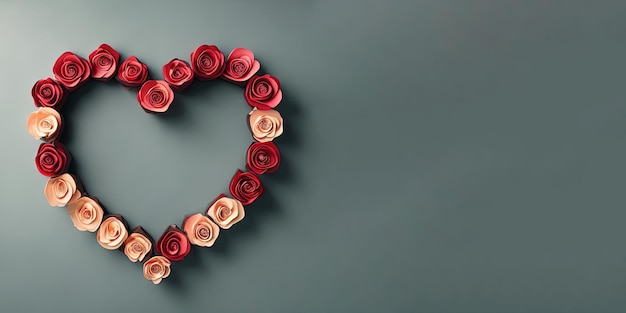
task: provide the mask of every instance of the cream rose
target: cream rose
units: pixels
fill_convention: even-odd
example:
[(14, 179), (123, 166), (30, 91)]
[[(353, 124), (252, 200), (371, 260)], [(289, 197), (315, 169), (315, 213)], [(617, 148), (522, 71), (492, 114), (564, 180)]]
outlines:
[(61, 123), (61, 116), (56, 110), (48, 107), (43, 107), (29, 114), (27, 121), (28, 133), (35, 138), (47, 141), (55, 140), (60, 133)]
[(124, 252), (125, 254), (131, 262), (142, 262), (147, 255), (151, 252), (153, 246), (152, 241), (146, 234), (141, 227), (138, 227), (129, 235), (124, 244)]
[(81, 193), (74, 177), (68, 173), (64, 173), (59, 176), (53, 177), (49, 179), (44, 189), (44, 193), (50, 205), (53, 206), (63, 207), (72, 203), (81, 197)]
[(95, 232), (101, 224), (104, 215), (104, 211), (97, 201), (87, 196), (84, 196), (79, 198), (74, 202), (70, 204), (67, 210), (74, 225), (78, 230), (83, 231)]
[(105, 219), (98, 230), (96, 237), (97, 242), (104, 248), (108, 250), (114, 250), (120, 248), (124, 243), (128, 237), (128, 231), (126, 226), (122, 219), (120, 215), (111, 215)]
[(143, 265), (143, 271), (145, 279), (151, 280), (155, 284), (159, 284), (162, 280), (170, 275), (171, 271), (170, 267), (171, 263), (168, 259), (162, 256), (154, 256), (146, 261)]
[(267, 110), (261, 110), (255, 109), (249, 113), (249, 125), (254, 139), (260, 142), (268, 142), (279, 136), (283, 133), (283, 120), (279, 112), (273, 109)]
[(198, 246), (209, 247), (213, 245), (219, 234), (220, 227), (213, 222), (207, 217), (199, 213), (191, 216), (186, 217), (183, 223), (183, 229), (187, 235), (190, 242), (191, 243)]
[(221, 195), (208, 209), (206, 213), (217, 225), (224, 229), (229, 229), (233, 225), (243, 219), (245, 215), (243, 204), (238, 200), (234, 199)]

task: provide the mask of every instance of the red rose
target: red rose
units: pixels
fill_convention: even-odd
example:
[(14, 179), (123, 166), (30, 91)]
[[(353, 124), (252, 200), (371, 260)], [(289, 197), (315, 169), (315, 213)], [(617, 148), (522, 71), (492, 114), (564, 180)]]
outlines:
[(279, 80), (275, 77), (268, 74), (260, 76), (253, 76), (247, 83), (244, 96), (248, 104), (261, 110), (268, 110), (277, 106), (282, 99), (282, 93)]
[(200, 45), (191, 55), (191, 66), (197, 78), (201, 80), (211, 80), (217, 78), (223, 74), (225, 67), (225, 58), (223, 53), (214, 45)]
[(140, 62), (135, 56), (131, 56), (122, 63), (119, 68), (116, 78), (125, 88), (131, 88), (141, 86), (148, 78), (148, 74), (149, 74), (147, 65)]
[(172, 88), (178, 92), (183, 92), (193, 82), (194, 74), (193, 70), (187, 62), (178, 59), (174, 59), (169, 62), (163, 66), (163, 75), (164, 79)]
[(247, 162), (246, 167), (253, 172), (257, 174), (272, 173), (276, 171), (280, 163), (280, 155), (278, 147), (272, 142), (255, 142), (250, 145), (247, 154)]
[(57, 80), (71, 92), (79, 87), (86, 82), (90, 75), (90, 67), (88, 61), (71, 52), (64, 52), (56, 61), (53, 67), (53, 73)]
[(42, 143), (39, 148), (35, 158), (36, 167), (41, 174), (48, 177), (53, 177), (61, 174), (67, 171), (71, 158), (70, 154), (66, 150), (64, 146), (59, 142), (55, 142), (49, 143)]
[(91, 77), (97, 80), (105, 81), (109, 81), (114, 75), (116, 71), (120, 56), (118, 52), (108, 45), (106, 44), (101, 44), (98, 48), (89, 55), (89, 60), (91, 68)]
[(225, 70), (223, 75), (225, 78), (235, 82), (242, 83), (251, 78), (260, 68), (260, 63), (254, 59), (254, 54), (250, 50), (243, 48), (235, 48), (229, 55), (226, 62)]
[(230, 183), (229, 190), (232, 196), (236, 199), (242, 202), (243, 205), (247, 205), (252, 203), (264, 192), (264, 188), (258, 176), (253, 173), (249, 172), (243, 172), (238, 169)]
[(61, 84), (51, 78), (48, 78), (37, 81), (33, 87), (31, 93), (36, 107), (48, 107), (56, 109), (58, 111), (61, 109), (67, 98), (67, 93)]
[(188, 254), (190, 252), (191, 246), (186, 234), (175, 225), (172, 225), (164, 232), (158, 240), (156, 246), (157, 252), (171, 261), (175, 262), (183, 260)]
[(137, 95), (137, 100), (144, 110), (149, 113), (153, 112), (160, 113), (167, 111), (174, 98), (174, 94), (172, 90), (166, 82), (161, 80), (149, 80), (142, 85)]

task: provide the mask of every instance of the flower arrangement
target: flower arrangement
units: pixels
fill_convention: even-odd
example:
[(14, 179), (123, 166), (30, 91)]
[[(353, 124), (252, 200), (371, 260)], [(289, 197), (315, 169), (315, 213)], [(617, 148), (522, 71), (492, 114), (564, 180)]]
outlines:
[[(54, 63), (53, 76), (36, 82), (31, 91), (34, 104), (38, 109), (27, 117), (27, 131), (36, 139), (42, 141), (36, 154), (35, 163), (37, 170), (48, 179), (43, 191), (50, 206), (65, 207), (75, 228), (81, 231), (95, 233), (97, 243), (106, 250), (118, 250), (124, 253), (130, 261), (143, 263), (143, 276), (157, 285), (171, 274), (171, 263), (183, 261), (193, 247), (212, 247), (222, 230), (228, 230), (245, 217), (245, 207), (260, 197), (265, 190), (258, 175), (276, 172), (280, 163), (280, 151), (272, 141), (283, 133), (283, 118), (275, 108), (283, 100), (279, 79), (268, 74), (259, 75), (260, 65), (251, 50), (236, 47), (227, 57), (214, 45), (201, 45), (191, 53), (189, 62), (179, 59), (173, 59), (162, 67), (163, 80), (154, 80), (150, 78), (148, 67), (134, 56), (130, 56), (120, 63), (120, 53), (107, 44), (102, 44), (85, 59), (72, 52), (64, 52)], [(180, 227), (175, 224), (169, 225), (156, 242), (151, 235), (139, 225), (132, 229), (122, 215), (108, 212), (97, 198), (87, 193), (76, 174), (67, 172), (72, 159), (70, 152), (61, 142), (63, 126), (61, 111), (69, 96), (90, 80), (108, 82), (114, 79), (127, 89), (137, 88), (137, 102), (146, 113), (164, 114), (174, 102), (175, 93), (182, 93), (195, 81), (209, 81), (221, 79), (244, 87), (244, 97), (251, 110), (248, 116), (248, 124), (254, 141), (247, 150), (246, 171), (238, 169), (232, 178), (228, 188), (230, 196), (222, 193), (213, 200), (205, 211), (186, 216)]]

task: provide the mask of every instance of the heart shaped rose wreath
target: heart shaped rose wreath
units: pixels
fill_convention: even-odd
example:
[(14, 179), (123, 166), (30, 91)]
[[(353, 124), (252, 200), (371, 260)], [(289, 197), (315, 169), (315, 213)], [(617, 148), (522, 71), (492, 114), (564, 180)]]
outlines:
[[(120, 54), (107, 44), (102, 44), (85, 59), (71, 52), (65, 52), (56, 61), (53, 67), (54, 78), (48, 78), (37, 81), (31, 90), (35, 106), (40, 108), (28, 116), (27, 124), (28, 132), (37, 139), (42, 140), (35, 158), (36, 167), (41, 174), (50, 178), (43, 189), (50, 206), (66, 207), (73, 225), (80, 231), (95, 232), (97, 243), (107, 250), (122, 250), (131, 262), (143, 262), (143, 276), (157, 284), (170, 275), (171, 262), (183, 261), (193, 246), (211, 247), (222, 229), (228, 229), (243, 219), (245, 213), (244, 206), (251, 204), (263, 193), (264, 188), (258, 175), (275, 172), (280, 164), (280, 152), (272, 140), (283, 133), (283, 121), (281, 115), (274, 108), (280, 103), (282, 96), (279, 79), (268, 74), (259, 74), (260, 64), (249, 49), (235, 48), (227, 57), (214, 45), (201, 45), (191, 53), (190, 63), (175, 58), (163, 66), (163, 80), (151, 80), (147, 66), (132, 55), (119, 64)], [(214, 80), (220, 78), (244, 87), (244, 97), (252, 109), (248, 117), (248, 124), (255, 141), (247, 149), (246, 172), (238, 169), (229, 184), (229, 196), (221, 194), (201, 213), (185, 216), (180, 228), (175, 224), (168, 227), (156, 242), (140, 225), (131, 230), (122, 215), (108, 212), (97, 198), (87, 193), (75, 174), (68, 173), (71, 157), (67, 148), (59, 141), (63, 124), (60, 112), (69, 95), (90, 80), (110, 81), (113, 77), (127, 89), (139, 87), (137, 98), (140, 106), (148, 113), (164, 113), (174, 101), (175, 92), (183, 92), (195, 80)]]

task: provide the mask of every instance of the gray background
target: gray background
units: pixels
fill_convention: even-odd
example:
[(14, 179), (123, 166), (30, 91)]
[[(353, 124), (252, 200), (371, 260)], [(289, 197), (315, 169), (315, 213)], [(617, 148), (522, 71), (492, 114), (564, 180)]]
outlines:
[[(0, 205), (0, 312), (387, 312), (626, 312), (626, 211), (623, 188), (626, 171), (625, 115), (626, 1), (340, 1), (310, 1), (30, 2), (0, 1), (0, 89), (2, 96)], [(282, 79), (285, 98), (279, 109), (286, 119), (285, 135), (276, 141), (285, 157), (279, 173), (263, 178), (269, 193), (247, 209), (246, 220), (221, 234), (215, 248), (194, 250), (187, 261), (173, 265), (173, 275), (157, 287), (142, 277), (140, 265), (130, 263), (122, 254), (99, 248), (93, 234), (75, 231), (64, 209), (49, 207), (42, 192), (46, 179), (37, 173), (32, 159), (39, 143), (26, 133), (26, 116), (34, 109), (29, 91), (35, 80), (49, 76), (55, 59), (66, 49), (85, 56), (105, 41), (127, 56), (133, 54), (149, 65), (155, 78), (161, 78), (160, 67), (174, 57), (185, 58), (200, 44), (212, 42), (227, 52), (238, 45), (254, 50), (264, 69)], [(220, 82), (196, 84), (175, 102), (168, 116), (145, 115), (136, 103), (134, 91), (127, 91), (114, 84), (90, 84), (73, 96), (64, 113), (68, 124), (65, 141), (76, 159), (73, 165), (91, 194), (98, 196), (109, 210), (123, 214), (132, 225), (141, 224), (155, 236), (187, 214), (203, 211), (214, 197), (225, 190), (235, 168), (244, 166), (244, 155), (251, 138), (245, 123), (246, 105), (239, 87)]]

